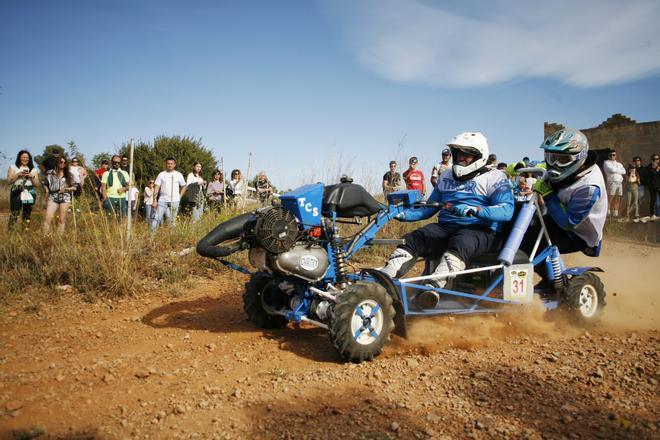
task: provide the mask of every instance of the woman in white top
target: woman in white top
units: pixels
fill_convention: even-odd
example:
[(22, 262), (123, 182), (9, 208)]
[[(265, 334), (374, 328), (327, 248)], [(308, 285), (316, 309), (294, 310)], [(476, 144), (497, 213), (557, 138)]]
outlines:
[(12, 184), (10, 191), (10, 206), (9, 229), (11, 229), (16, 222), (18, 217), (22, 209), (22, 220), (25, 227), (30, 221), (30, 217), (36, 198), (36, 194), (35, 187), (39, 185), (38, 170), (34, 166), (31, 154), (26, 150), (21, 150), (18, 154), (15, 163), (9, 167), (7, 178), (8, 183)]
[(145, 219), (148, 223), (152, 221), (154, 212), (152, 206), (154, 194), (154, 180), (150, 179), (147, 185), (144, 189), (144, 205)]
[(208, 185), (206, 193), (211, 206), (212, 206), (218, 211), (224, 202), (225, 190), (225, 185), (223, 173), (219, 170), (216, 169), (213, 175), (213, 179)]
[(202, 166), (200, 162), (195, 162), (192, 168), (192, 172), (188, 174), (186, 182), (188, 197), (188, 203), (192, 211), (192, 218), (193, 222), (198, 221), (201, 217), (204, 210), (205, 204), (204, 190), (206, 186), (206, 182), (201, 175)]
[(231, 179), (228, 185), (227, 190), (227, 195), (230, 201), (235, 204), (244, 198), (246, 187), (245, 181), (242, 178), (240, 170), (234, 169), (231, 174)]
[(74, 157), (71, 161), (69, 168), (72, 175), (74, 179), (75, 183), (78, 188), (75, 195), (79, 196), (81, 192), (84, 185), (85, 179), (87, 178), (88, 174), (87, 170), (80, 163), (79, 158)]

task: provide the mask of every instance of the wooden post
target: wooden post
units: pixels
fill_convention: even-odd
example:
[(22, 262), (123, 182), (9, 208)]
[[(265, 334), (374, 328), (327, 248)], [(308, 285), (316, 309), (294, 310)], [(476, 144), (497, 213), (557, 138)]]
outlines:
[(242, 202), (242, 203), (244, 207), (247, 200), (247, 196), (249, 195), (249, 179), (251, 168), (251, 162), (252, 154), (253, 153), (249, 152), (248, 163), (246, 175), (245, 189)]
[[(133, 178), (133, 169), (134, 147), (134, 140), (132, 137), (130, 141), (129, 154), (129, 174), (128, 197), (128, 213), (127, 218), (128, 222), (127, 227), (127, 243), (130, 243), (131, 237), (132, 218), (131, 199), (132, 193), (132, 189), (134, 185)], [(137, 204), (137, 198), (136, 201)]]
[(224, 160), (223, 156), (221, 156), (220, 163), (220, 168), (223, 178), (223, 209), (226, 208), (226, 191), (227, 179), (226, 174), (224, 168)]

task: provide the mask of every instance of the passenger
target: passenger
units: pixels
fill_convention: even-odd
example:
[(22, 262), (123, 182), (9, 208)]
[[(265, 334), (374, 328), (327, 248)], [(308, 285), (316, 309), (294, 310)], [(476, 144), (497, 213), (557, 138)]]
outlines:
[[(439, 211), (438, 222), (427, 225), (404, 236), (405, 244), (401, 245), (392, 253), (388, 262), (381, 270), (391, 277), (401, 276), (418, 257), (432, 258), (441, 257), (440, 263), (433, 274), (437, 275), (464, 270), (469, 259), (484, 254), (498, 245), (498, 235), (503, 223), (511, 219), (514, 211), (514, 202), (510, 183), (504, 172), (486, 167), (489, 152), (487, 140), (482, 133), (460, 133), (448, 142), (453, 158), (453, 167), (441, 174), (428, 202), (436, 202), (445, 207), (429, 207), (408, 210), (399, 215), (401, 221), (416, 221), (429, 218)], [(416, 296), (413, 301), (416, 306), (422, 308), (434, 308), (438, 300), (437, 292), (429, 291)], [(447, 282), (446, 278), (427, 282), (434, 287), (443, 288)]]
[[(543, 218), (553, 245), (557, 246), (561, 253), (570, 253), (582, 251), (589, 256), (598, 256), (608, 209), (607, 194), (603, 175), (596, 163), (597, 154), (589, 154), (588, 140), (583, 133), (575, 129), (562, 129), (547, 137), (541, 146), (544, 150), (547, 169), (547, 179), (537, 181), (533, 189), (540, 194), (549, 212)], [(537, 221), (529, 227), (521, 248), (529, 253), (533, 248), (541, 226)]]

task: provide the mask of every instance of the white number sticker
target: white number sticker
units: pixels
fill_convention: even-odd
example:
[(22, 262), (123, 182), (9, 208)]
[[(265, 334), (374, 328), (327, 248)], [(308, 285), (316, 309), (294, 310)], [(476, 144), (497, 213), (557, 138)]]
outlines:
[(521, 302), (528, 302), (532, 300), (533, 296), (533, 277), (534, 273), (532, 264), (520, 264), (518, 265), (512, 265), (504, 268), (504, 294), (503, 296), (505, 300)]

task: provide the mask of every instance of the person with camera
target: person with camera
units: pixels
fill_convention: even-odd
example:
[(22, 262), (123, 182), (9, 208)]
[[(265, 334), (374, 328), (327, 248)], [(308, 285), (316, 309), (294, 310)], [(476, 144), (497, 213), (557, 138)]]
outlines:
[(11, 185), (10, 194), (10, 214), (8, 226), (11, 230), (22, 210), (22, 219), (23, 225), (25, 228), (30, 221), (31, 214), (36, 198), (36, 192), (35, 187), (39, 185), (38, 173), (38, 169), (34, 166), (31, 154), (26, 150), (21, 150), (17, 155), (15, 163), (10, 166), (8, 171), (7, 180)]
[(43, 231), (46, 236), (50, 233), (50, 225), (56, 212), (59, 214), (59, 226), (58, 231), (60, 234), (64, 232), (67, 213), (72, 201), (73, 193), (76, 189), (75, 181), (73, 176), (70, 171), (66, 158), (62, 156), (58, 159), (56, 168), (49, 171), (46, 176), (45, 185), (46, 194), (48, 199), (43, 227)]

